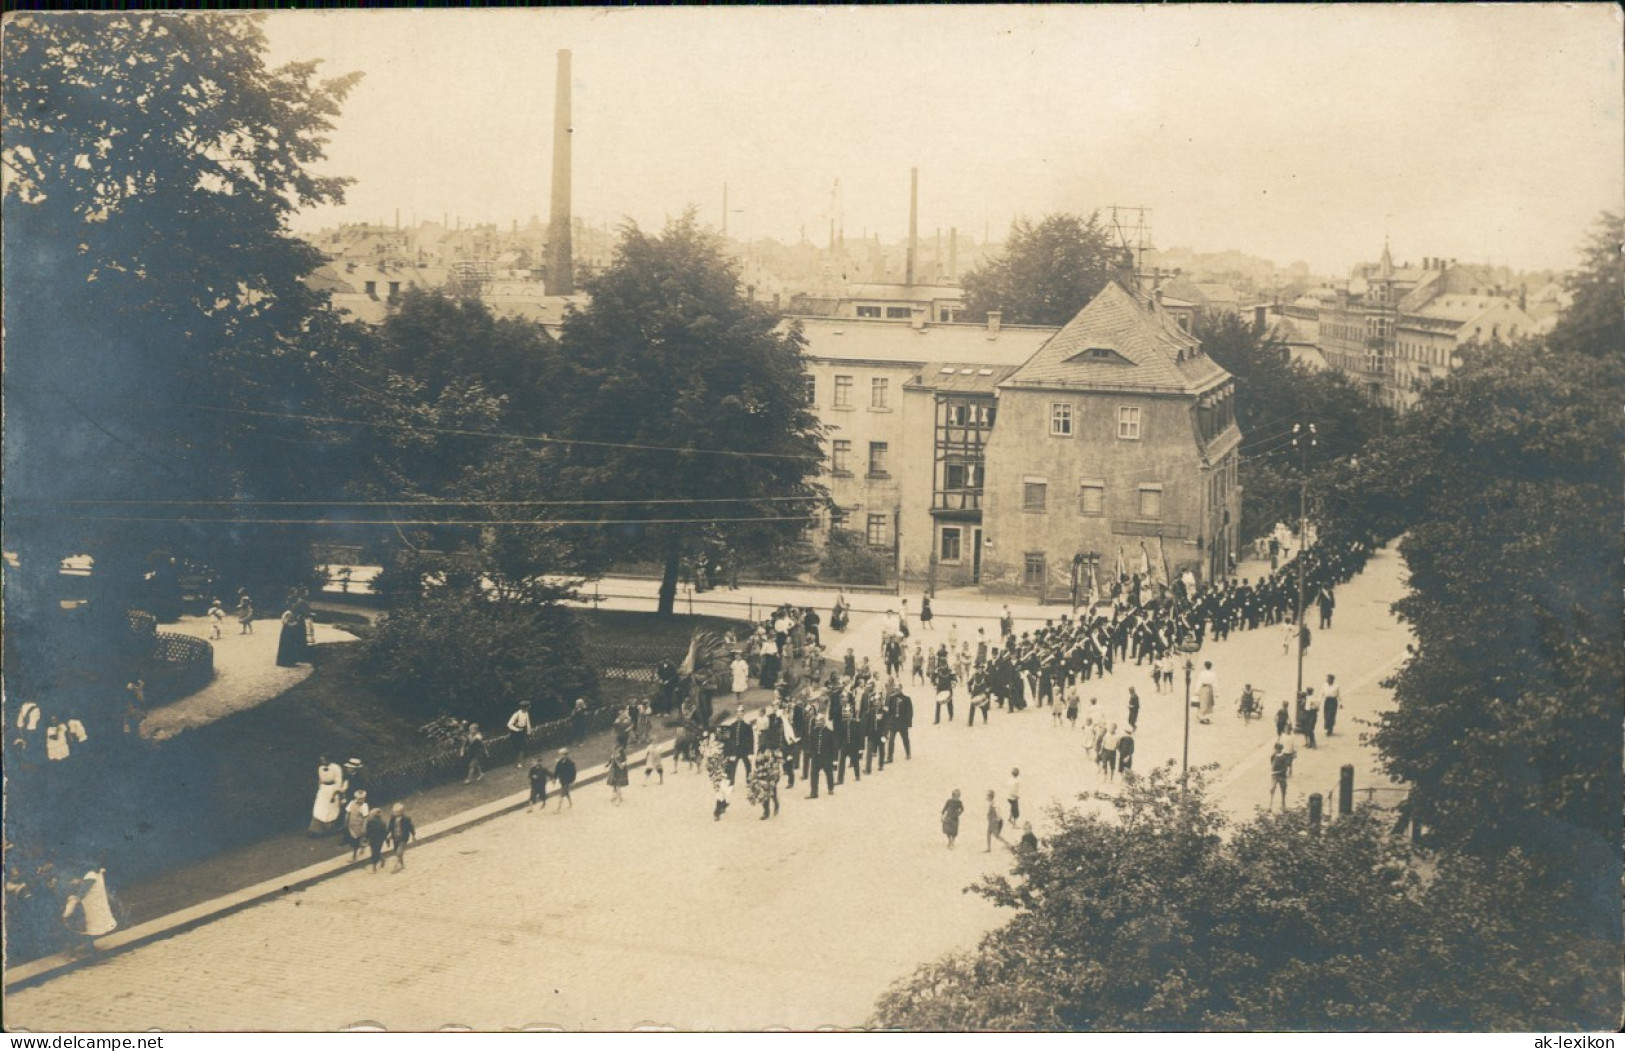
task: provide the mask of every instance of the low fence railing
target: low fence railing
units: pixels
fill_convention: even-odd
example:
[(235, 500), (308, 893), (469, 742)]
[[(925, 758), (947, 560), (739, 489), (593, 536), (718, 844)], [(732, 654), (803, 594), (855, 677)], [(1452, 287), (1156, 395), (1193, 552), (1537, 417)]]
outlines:
[[(367, 782), (369, 797), (375, 801), (393, 800), (464, 776), (470, 762), (459, 746), (449, 745), (439, 750), (390, 767), (369, 773)], [(532, 729), (525, 743), (526, 754), (535, 754), (538, 749), (575, 743), (581, 734), (603, 730), (611, 726), (617, 713), (614, 708), (600, 708), (589, 713), (583, 725), (578, 726), (568, 717), (544, 723)], [(488, 764), (516, 761), (517, 755), (515, 734), (506, 733), (485, 738)]]

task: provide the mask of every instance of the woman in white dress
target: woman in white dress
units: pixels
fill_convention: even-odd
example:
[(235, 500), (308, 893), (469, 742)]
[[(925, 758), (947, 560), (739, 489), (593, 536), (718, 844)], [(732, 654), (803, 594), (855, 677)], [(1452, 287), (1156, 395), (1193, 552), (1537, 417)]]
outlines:
[(342, 802), (345, 785), (343, 768), (324, 755), (319, 759), (318, 784), (312, 810), (312, 820), (309, 827), (309, 835), (316, 836), (329, 834), (337, 829), (342, 816)]
[(86, 939), (85, 948), (93, 948), (94, 940), (115, 930), (119, 924), (114, 916), (106, 886), (105, 869), (97, 868), (86, 873), (65, 903), (63, 921), (70, 931)]

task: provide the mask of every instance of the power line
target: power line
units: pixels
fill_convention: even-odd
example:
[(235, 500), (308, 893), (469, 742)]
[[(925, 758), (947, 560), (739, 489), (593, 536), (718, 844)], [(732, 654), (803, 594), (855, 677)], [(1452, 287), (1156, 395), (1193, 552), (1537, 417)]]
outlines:
[(372, 421), (245, 409), (195, 405), (188, 407), (199, 411), (294, 420), (305, 422), (414, 430), (456, 436), (491, 438), (557, 445), (608, 448), (671, 453), (801, 461), (822, 458), (822, 453), (782, 454), (742, 450), (709, 449), (629, 443), (619, 443), (573, 438), (439, 427), (395, 421)]
[(300, 507), (305, 506), (338, 508), (353, 507), (501, 507), (683, 505), (727, 503), (773, 503), (818, 501), (825, 498), (815, 495), (800, 496), (715, 498), (664, 498), (609, 500), (400, 500), (355, 501), (335, 500), (239, 500), (235, 499), (199, 500), (24, 500), (18, 503), (57, 506), (200, 506), (233, 507), (279, 506)]
[(15, 512), (11, 517), (64, 521), (160, 523), (196, 525), (222, 524), (227, 525), (412, 526), (597, 526), (741, 523), (750, 522), (814, 521), (818, 515), (641, 519), (438, 519), (412, 520), (395, 519), (353, 520), (320, 518), (304, 519), (294, 518), (278, 519), (211, 517), (100, 516), (47, 515)]

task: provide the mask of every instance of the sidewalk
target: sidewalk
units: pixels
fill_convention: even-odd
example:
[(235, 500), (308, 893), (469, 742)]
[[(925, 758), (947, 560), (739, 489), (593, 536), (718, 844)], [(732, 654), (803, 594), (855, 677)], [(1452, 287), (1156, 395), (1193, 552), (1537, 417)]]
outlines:
[[(349, 848), (340, 846), (336, 834), (314, 838), (302, 832), (290, 831), (177, 868), (129, 888), (118, 887), (116, 873), (109, 873), (123, 922), (119, 930), (97, 941), (97, 955), (82, 959), (63, 952), (6, 968), (4, 989), (23, 987), (228, 915), (265, 900), (293, 892), (368, 863), (366, 849), (352, 862)], [(541, 758), (550, 769), (557, 758), (557, 748), (531, 748), (522, 767), (516, 767), (512, 753), (497, 753), (479, 781), (438, 786), (399, 799), (375, 800), (386, 807), (403, 801), (418, 830), (416, 844), (424, 844), (525, 807), (529, 800), (528, 766)], [(568, 747), (579, 768), (575, 791), (605, 780), (614, 731), (606, 728)], [(669, 758), (675, 739), (663, 716), (655, 716), (655, 739)], [(772, 691), (754, 688), (745, 693), (747, 709), (754, 712), (772, 698)], [(638, 777), (644, 748), (636, 747), (628, 754), (630, 769)], [(549, 806), (557, 807), (557, 785), (549, 782)], [(719, 718), (726, 711), (719, 700)]]

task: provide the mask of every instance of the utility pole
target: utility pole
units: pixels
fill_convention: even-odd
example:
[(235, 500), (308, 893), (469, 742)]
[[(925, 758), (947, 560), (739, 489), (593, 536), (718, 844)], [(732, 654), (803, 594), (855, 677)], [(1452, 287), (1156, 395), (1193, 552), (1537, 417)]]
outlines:
[(1315, 424), (1294, 424), (1292, 445), (1300, 451), (1300, 516), (1299, 547), (1296, 555), (1298, 590), (1297, 613), (1297, 682), (1294, 704), (1295, 723), (1301, 722), (1304, 708), (1303, 683), (1305, 609), (1306, 601), (1305, 555), (1307, 544), (1307, 461), (1309, 450), (1317, 444)]

